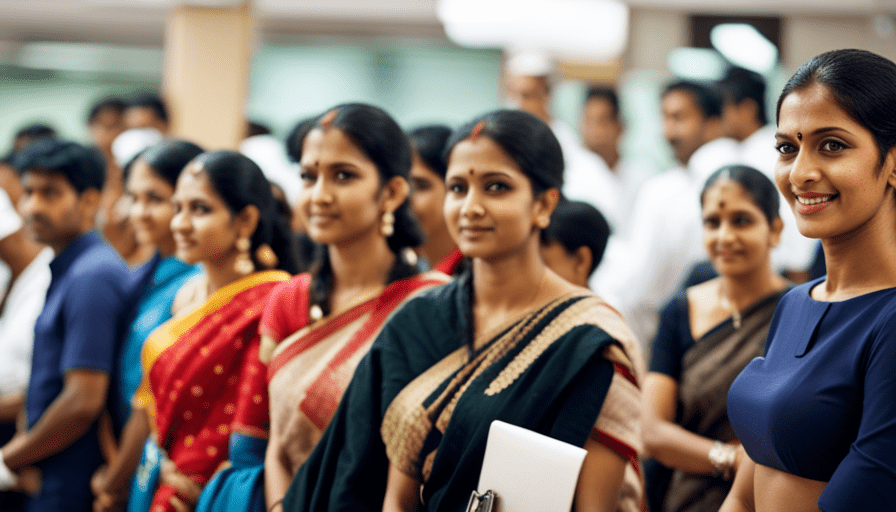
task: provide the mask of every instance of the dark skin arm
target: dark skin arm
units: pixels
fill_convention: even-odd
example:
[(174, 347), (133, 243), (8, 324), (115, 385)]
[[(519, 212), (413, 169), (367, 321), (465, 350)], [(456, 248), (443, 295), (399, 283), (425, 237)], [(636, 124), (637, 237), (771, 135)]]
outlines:
[(12, 423), (16, 422), (21, 412), (24, 405), (24, 401), (25, 397), (24, 393), (17, 393), (17, 394), (0, 397), (0, 423)]
[(65, 449), (82, 436), (97, 419), (104, 409), (109, 385), (109, 376), (103, 372), (88, 370), (70, 370), (65, 376), (62, 392), (50, 405), (31, 429), (20, 433), (2, 448), (4, 460), (9, 467), (14, 470), (42, 460)]
[(150, 434), (149, 416), (144, 409), (135, 408), (124, 428), (119, 449), (108, 467), (104, 467), (96, 472), (91, 482), (91, 487), (96, 498), (94, 510), (114, 510), (115, 506), (126, 500), (130, 487), (131, 479), (135, 472), (140, 460), (144, 446)]

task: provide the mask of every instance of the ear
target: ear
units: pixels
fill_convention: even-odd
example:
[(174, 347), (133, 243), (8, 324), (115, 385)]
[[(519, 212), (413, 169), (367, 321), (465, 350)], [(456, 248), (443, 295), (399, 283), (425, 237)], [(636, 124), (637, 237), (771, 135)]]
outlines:
[(234, 218), (233, 224), (238, 237), (239, 238), (251, 238), (257, 228), (260, 216), (260, 210), (254, 205), (246, 205)]
[(384, 211), (394, 212), (408, 197), (410, 189), (408, 181), (404, 178), (400, 176), (394, 176), (387, 181), (381, 191), (381, 199)]
[(587, 283), (590, 276), (590, 271), (593, 258), (592, 252), (589, 247), (583, 245), (578, 248), (573, 255), (575, 259), (575, 270), (577, 277), (579, 277), (581, 282)]
[(770, 246), (773, 248), (777, 247), (781, 241), (781, 236), (784, 225), (783, 221), (779, 216), (771, 223), (770, 238)]
[(550, 218), (558, 203), (560, 198), (560, 191), (556, 188), (550, 188), (537, 197), (535, 203), (533, 212), (534, 216), (534, 225), (540, 229), (546, 229), (550, 224)]
[(881, 172), (886, 172), (888, 184), (896, 190), (896, 146), (894, 146), (886, 154)]
[(82, 215), (82, 219), (89, 220), (92, 224), (98, 213), (102, 195), (100, 190), (93, 188), (89, 188), (81, 193), (78, 199), (78, 207)]

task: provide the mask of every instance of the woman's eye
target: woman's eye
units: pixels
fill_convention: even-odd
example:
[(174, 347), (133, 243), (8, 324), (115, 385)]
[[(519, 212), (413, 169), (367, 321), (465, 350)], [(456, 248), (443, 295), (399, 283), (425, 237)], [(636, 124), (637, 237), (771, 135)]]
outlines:
[(465, 187), (463, 185), (459, 184), (449, 184), (447, 188), (448, 192), (453, 193), (462, 193), (465, 191)]
[(733, 224), (737, 226), (747, 226), (751, 224), (752, 221), (753, 220), (745, 216), (739, 216), (733, 219)]
[(705, 218), (703, 221), (704, 227), (712, 229), (717, 229), (720, 223), (717, 218)]
[(498, 182), (493, 182), (486, 185), (486, 190), (492, 192), (499, 192), (511, 189), (509, 185), (503, 182), (497, 181)]
[(351, 173), (346, 171), (336, 171), (335, 176), (336, 180), (341, 181), (346, 181), (352, 179), (355, 175)]
[(300, 179), (305, 182), (313, 182), (316, 180), (316, 176), (312, 173), (307, 171), (302, 171), (299, 175)]
[(795, 152), (796, 148), (791, 143), (783, 142), (776, 145), (775, 148), (780, 154), (789, 154)]
[(822, 145), (822, 149), (826, 151), (835, 152), (841, 151), (846, 147), (841, 143), (837, 141), (833, 140), (828, 140), (830, 141), (825, 141)]

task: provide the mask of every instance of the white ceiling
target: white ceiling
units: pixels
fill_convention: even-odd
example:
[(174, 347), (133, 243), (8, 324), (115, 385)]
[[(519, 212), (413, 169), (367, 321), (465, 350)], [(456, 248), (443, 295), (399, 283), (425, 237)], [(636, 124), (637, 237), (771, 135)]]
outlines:
[[(163, 40), (165, 20), (169, 9), (184, 0), (0, 0), (0, 42), (66, 41), (129, 45), (159, 46)], [(271, 42), (300, 41), (304, 39), (326, 37), (415, 37), (445, 39), (444, 32), (436, 16), (436, 0), (254, 0), (262, 40)], [(775, 15), (796, 12), (823, 14), (896, 13), (896, 0), (852, 0), (848, 2), (828, 0), (718, 0), (626, 0), (634, 8), (682, 10), (698, 13), (730, 13)], [(189, 0), (190, 5), (224, 5), (241, 4), (241, 0)]]

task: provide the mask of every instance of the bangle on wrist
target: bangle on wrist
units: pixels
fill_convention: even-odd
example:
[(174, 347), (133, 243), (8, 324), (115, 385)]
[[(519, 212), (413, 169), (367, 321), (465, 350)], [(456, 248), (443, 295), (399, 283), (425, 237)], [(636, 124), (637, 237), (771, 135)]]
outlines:
[(8, 490), (16, 486), (18, 482), (18, 477), (6, 464), (4, 460), (2, 450), (0, 450), (0, 491)]
[(734, 445), (724, 443), (720, 441), (716, 441), (709, 452), (708, 458), (715, 471), (716, 475), (721, 477), (726, 480), (730, 480), (733, 475), (733, 470), (737, 449)]

